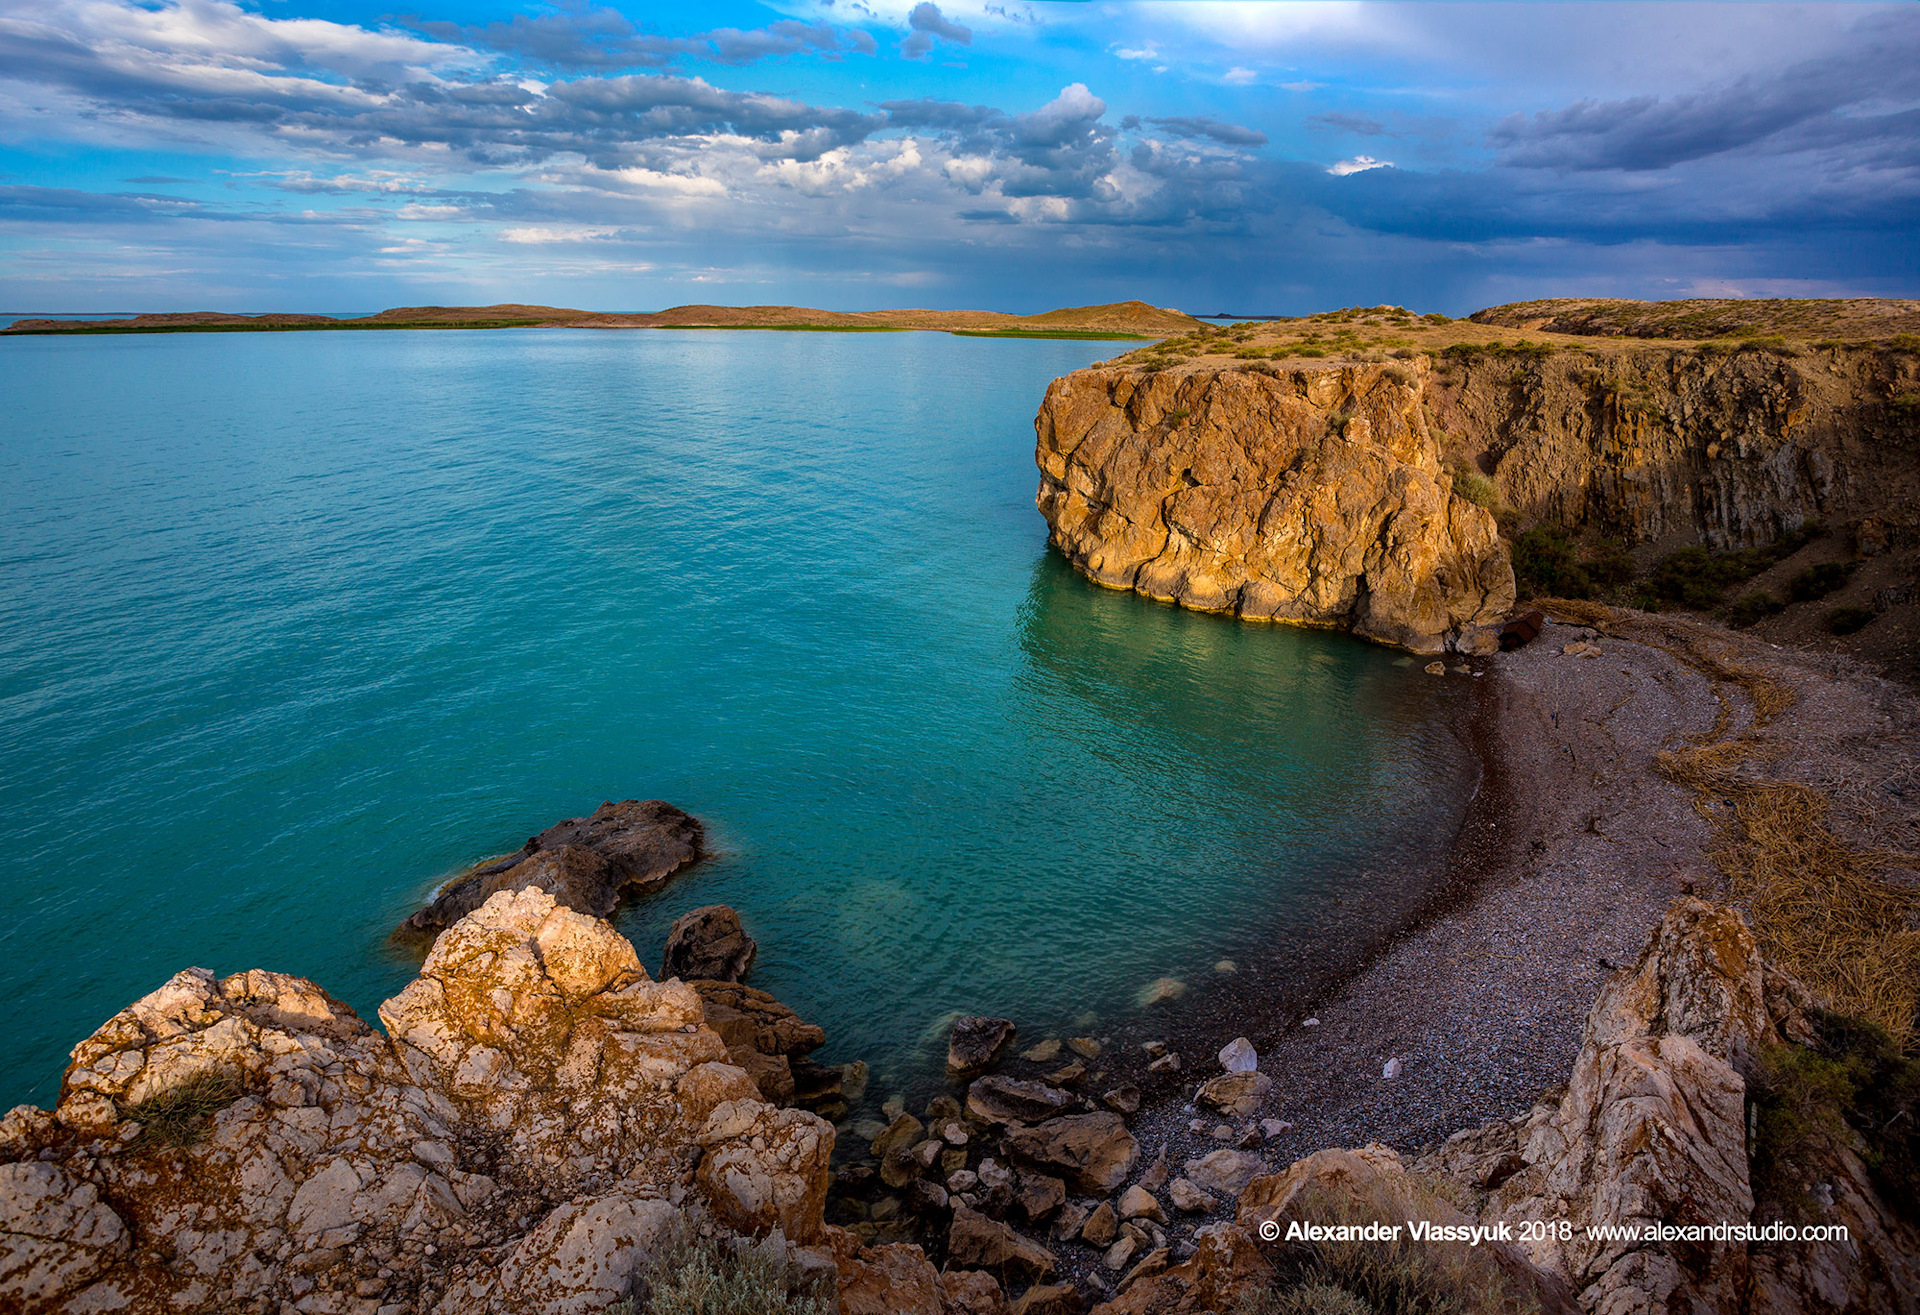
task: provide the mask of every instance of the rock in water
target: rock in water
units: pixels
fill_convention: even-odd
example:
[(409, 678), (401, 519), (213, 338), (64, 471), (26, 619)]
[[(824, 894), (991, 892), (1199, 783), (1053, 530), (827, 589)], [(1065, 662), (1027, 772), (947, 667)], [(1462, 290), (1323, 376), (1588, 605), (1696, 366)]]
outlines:
[(1101, 583), (1202, 610), (1335, 628), (1418, 652), (1490, 652), (1516, 594), (1509, 556), (1492, 514), (1456, 494), (1424, 415), (1418, 367), (1389, 364), (1262, 373), (1234, 370), (1145, 373), (1114, 367), (1085, 368), (1052, 382), (1036, 419), (1039, 508), (1051, 527), (1051, 541), (1075, 566)]
[(547, 892), (561, 905), (599, 918), (611, 914), (622, 893), (651, 891), (703, 855), (704, 835), (700, 822), (681, 810), (660, 800), (607, 802), (588, 817), (565, 820), (531, 838), (520, 852), (480, 864), (446, 884), (428, 905), (407, 919), (395, 934), (406, 938), (431, 938), (476, 909), (495, 893), (532, 888)]
[(750, 969), (758, 949), (755, 941), (745, 933), (737, 912), (727, 905), (712, 905), (695, 909), (679, 917), (671, 928), (664, 951), (662, 979), (741, 981)]
[(954, 1022), (951, 1029), (947, 1064), (949, 1069), (959, 1074), (978, 1072), (992, 1064), (1014, 1037), (1016, 1029), (1011, 1020), (973, 1016), (964, 1016)]

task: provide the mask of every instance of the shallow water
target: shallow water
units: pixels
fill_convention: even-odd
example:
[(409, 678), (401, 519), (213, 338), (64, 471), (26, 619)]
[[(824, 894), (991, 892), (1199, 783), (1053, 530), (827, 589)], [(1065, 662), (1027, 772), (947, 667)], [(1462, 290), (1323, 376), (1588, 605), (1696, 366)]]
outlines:
[(417, 965), (385, 936), (445, 874), (608, 798), (665, 797), (702, 817), (718, 856), (618, 918), (652, 969), (671, 919), (703, 902), (733, 903), (762, 945), (753, 980), (829, 1030), (825, 1059), (868, 1058), (882, 1092), (930, 1079), (944, 1050), (939, 1022), (954, 1009), (1008, 1013), (1028, 1033), (1125, 1023), (1142, 984), (1164, 974), (1203, 985), (1215, 960), (1295, 947), (1329, 960), (1351, 942), (1332, 901), (1359, 895), (1376, 924), (1411, 902), (1452, 835), (1473, 769), (1452, 728), (1463, 682), (1430, 680), (1397, 655), (1333, 636), (1184, 613), (1089, 585), (1048, 552), (1033, 501), (1032, 416), (1048, 378), (1116, 351), (1116, 344), (952, 338), (948, 335), (503, 330), (369, 334), (175, 335), (0, 340), (0, 810), (9, 838), (0, 881), (0, 1105), (52, 1099), (68, 1047), (180, 967), (269, 967), (312, 977), (368, 1015)]

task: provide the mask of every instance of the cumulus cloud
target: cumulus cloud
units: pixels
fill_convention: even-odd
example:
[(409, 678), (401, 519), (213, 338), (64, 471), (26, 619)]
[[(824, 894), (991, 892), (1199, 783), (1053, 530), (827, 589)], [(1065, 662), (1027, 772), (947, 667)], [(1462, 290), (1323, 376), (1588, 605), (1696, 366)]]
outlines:
[(1326, 171), (1335, 177), (1344, 177), (1374, 169), (1393, 168), (1393, 162), (1379, 160), (1369, 155), (1362, 154), (1336, 163)]
[(901, 43), (900, 54), (909, 59), (923, 58), (933, 49), (935, 37), (961, 45), (971, 45), (973, 33), (970, 29), (947, 19), (936, 4), (924, 0), (913, 7), (908, 16), (910, 35)]

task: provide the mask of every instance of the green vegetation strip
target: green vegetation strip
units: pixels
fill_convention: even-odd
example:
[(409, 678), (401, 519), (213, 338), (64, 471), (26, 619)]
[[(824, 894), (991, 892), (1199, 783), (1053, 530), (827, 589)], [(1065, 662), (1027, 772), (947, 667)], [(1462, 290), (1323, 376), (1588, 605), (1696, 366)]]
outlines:
[(1147, 341), (1154, 340), (1152, 335), (1113, 331), (1083, 330), (975, 329), (954, 329), (946, 331), (955, 336), (967, 337)]
[(788, 332), (885, 333), (913, 331), (907, 326), (831, 325), (792, 323), (788, 324), (725, 324), (719, 325), (699, 324), (650, 326), (657, 328), (706, 330), (758, 330)]
[(555, 324), (552, 320), (526, 319), (487, 321), (417, 321), (369, 323), (345, 322), (318, 324), (194, 324), (154, 326), (81, 325), (71, 328), (3, 329), (0, 333), (22, 336), (233, 332), (274, 332), (439, 329), (486, 329), (541, 326)]

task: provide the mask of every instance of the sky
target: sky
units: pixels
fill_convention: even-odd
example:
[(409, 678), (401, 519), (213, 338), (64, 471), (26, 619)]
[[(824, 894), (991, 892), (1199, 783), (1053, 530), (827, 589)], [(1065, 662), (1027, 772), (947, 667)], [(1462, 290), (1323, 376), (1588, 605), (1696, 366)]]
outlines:
[(292, 310), (358, 314), (394, 305), (530, 302), (624, 312), (691, 303), (1038, 310), (1134, 298), (1200, 313), (1284, 314), (1383, 302), (1454, 313), (1539, 296), (1920, 296), (1920, 4), (1070, 2), (850, 0), (692, 3), (322, 0), (0, 0), (0, 309), (18, 311)]

